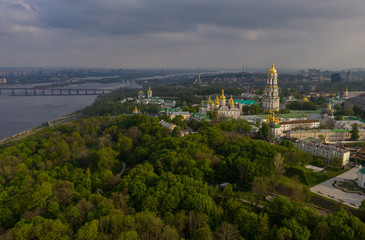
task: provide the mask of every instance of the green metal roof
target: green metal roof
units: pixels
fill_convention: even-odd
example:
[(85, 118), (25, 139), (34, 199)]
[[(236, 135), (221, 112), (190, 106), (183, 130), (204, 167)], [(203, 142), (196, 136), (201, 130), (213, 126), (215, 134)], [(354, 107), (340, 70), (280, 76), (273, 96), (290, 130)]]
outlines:
[(211, 119), (207, 116), (200, 113), (191, 113), (192, 116), (202, 119), (210, 120)]
[(362, 174), (365, 174), (365, 168), (363, 168), (360, 170), (358, 171)]
[(176, 108), (172, 108), (168, 109), (168, 112), (181, 112), (182, 110), (182, 109), (178, 107)]
[(333, 129), (332, 131), (332, 129), (329, 131), (334, 132), (350, 132), (346, 129)]
[(352, 120), (357, 121), (355, 120), (360, 121), (364, 123), (365, 123), (365, 120), (360, 119), (352, 116), (344, 116), (343, 118), (347, 120)]
[(234, 100), (234, 103), (242, 104), (247, 105), (252, 105), (250, 104), (258, 105), (255, 101), (251, 100)]

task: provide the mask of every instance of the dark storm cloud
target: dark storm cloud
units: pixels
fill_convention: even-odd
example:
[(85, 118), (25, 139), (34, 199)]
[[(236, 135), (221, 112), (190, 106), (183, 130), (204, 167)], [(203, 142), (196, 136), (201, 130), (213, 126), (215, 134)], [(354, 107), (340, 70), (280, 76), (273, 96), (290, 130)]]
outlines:
[[(37, 13), (42, 27), (51, 28), (77, 29), (81, 31), (97, 33), (98, 32), (114, 34), (133, 34), (195, 31), (200, 24), (222, 27), (232, 27), (246, 30), (276, 28), (295, 28), (300, 20), (303, 28), (308, 29), (322, 27), (320, 23), (355, 17), (364, 12), (363, 4), (359, 1), (351, 1), (354, 3), (349, 5), (349, 1), (328, 0), (322, 1), (313, 0), (307, 1), (285, 0), (278, 1), (266, 0), (255, 1), (251, 0), (244, 1), (240, 0), (197, 0), (193, 1), (189, 0), (180, 1), (166, 0), (131, 0), (123, 1), (109, 0), (105, 1), (85, 0), (72, 1), (66, 0), (59, 0), (47, 1), (43, 0), (35, 4), (38, 9)], [(305, 20), (318, 20), (318, 25), (310, 23), (306, 25)]]
[(365, 21), (365, 2), (361, 0), (228, 0), (11, 0), (0, 0), (0, 42), (4, 47), (0, 48), (0, 56), (7, 56), (0, 59), (0, 66), (25, 65), (39, 65), (118, 66), (151, 67), (155, 66), (188, 67), (201, 65), (230, 67), (241, 64), (243, 60), (259, 66), (265, 66), (273, 60), (280, 60), (282, 64), (289, 66), (321, 64), (325, 63), (329, 66), (335, 64), (354, 64), (364, 61), (365, 54), (362, 41), (365, 37), (365, 31), (363, 25)]

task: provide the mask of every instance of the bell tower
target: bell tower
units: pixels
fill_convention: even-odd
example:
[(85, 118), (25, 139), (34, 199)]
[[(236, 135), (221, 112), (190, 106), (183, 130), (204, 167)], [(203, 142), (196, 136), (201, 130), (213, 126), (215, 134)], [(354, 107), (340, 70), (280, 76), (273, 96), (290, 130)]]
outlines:
[(278, 91), (277, 78), (277, 71), (275, 68), (274, 63), (273, 61), (272, 66), (268, 72), (267, 77), (267, 85), (266, 85), (264, 97), (262, 106), (264, 111), (279, 111), (279, 104), (280, 104)]

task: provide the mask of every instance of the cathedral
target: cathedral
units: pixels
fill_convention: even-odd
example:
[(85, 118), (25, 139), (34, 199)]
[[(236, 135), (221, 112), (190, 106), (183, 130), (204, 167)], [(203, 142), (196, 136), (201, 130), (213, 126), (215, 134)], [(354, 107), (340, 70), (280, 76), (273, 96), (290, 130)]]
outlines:
[(268, 72), (267, 79), (267, 84), (265, 90), (264, 98), (262, 103), (262, 107), (264, 111), (279, 111), (279, 103), (280, 103), (278, 90), (277, 81), (277, 72), (274, 66), (274, 63), (272, 63), (272, 66)]
[(224, 117), (235, 118), (235, 119), (239, 118), (241, 112), (239, 108), (235, 106), (234, 101), (232, 97), (232, 95), (228, 102), (228, 106), (227, 103), (226, 98), (224, 94), (224, 90), (222, 90), (222, 94), (218, 99), (217, 95), (216, 98), (213, 102), (210, 97), (209, 97), (208, 101), (202, 102), (199, 111), (201, 114), (206, 115), (208, 111), (213, 111), (217, 110), (218, 116), (219, 117)]

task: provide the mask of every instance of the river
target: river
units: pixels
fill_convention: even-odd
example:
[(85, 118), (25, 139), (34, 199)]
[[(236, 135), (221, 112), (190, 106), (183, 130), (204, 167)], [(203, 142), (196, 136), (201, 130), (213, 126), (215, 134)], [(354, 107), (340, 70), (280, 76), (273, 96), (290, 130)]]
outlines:
[[(0, 96), (0, 140), (26, 130), (43, 123), (71, 113), (93, 103), (96, 97), (95, 95), (61, 96), (11, 96), (11, 93), (7, 92), (3, 92)], [(96, 82), (94, 83), (76, 84), (63, 88), (77, 88), (90, 89), (94, 88), (99, 89), (114, 89), (123, 87), (138, 88), (141, 86), (134, 83), (123, 84), (119, 83), (100, 83)], [(32, 87), (37, 85), (35, 84), (29, 84), (25, 85), (6, 85), (3, 87)], [(37, 84), (41, 86), (46, 84)]]

